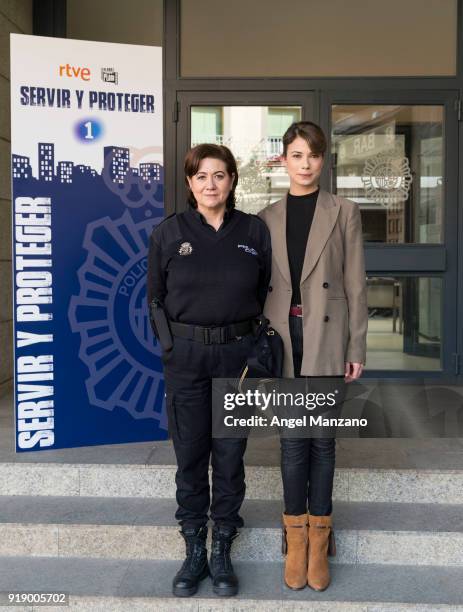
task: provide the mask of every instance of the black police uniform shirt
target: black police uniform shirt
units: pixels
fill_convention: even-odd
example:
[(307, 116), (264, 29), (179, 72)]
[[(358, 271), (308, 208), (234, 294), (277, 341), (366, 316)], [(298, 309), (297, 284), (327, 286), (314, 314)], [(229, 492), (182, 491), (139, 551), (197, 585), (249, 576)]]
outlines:
[(253, 318), (262, 312), (268, 289), (271, 272), (271, 243), (269, 230), (260, 218), (234, 209), (226, 212), (221, 227), (216, 231), (197, 210), (190, 207), (187, 211), (172, 215), (160, 223), (153, 231), (150, 238), (148, 259), (147, 292), (148, 304), (155, 298), (162, 302), (169, 319), (173, 321), (203, 326), (221, 326)]
[(314, 192), (306, 195), (298, 196), (288, 194), (287, 199), (286, 222), (286, 237), (288, 258), (290, 270), (292, 289), (292, 304), (301, 304), (300, 283), (308, 238), (312, 223), (319, 192), (319, 188)]

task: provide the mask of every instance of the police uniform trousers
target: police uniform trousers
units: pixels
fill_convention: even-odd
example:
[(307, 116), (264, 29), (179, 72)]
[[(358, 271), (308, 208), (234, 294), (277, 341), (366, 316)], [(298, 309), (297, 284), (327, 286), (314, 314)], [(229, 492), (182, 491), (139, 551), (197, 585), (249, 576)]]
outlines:
[[(244, 365), (253, 342), (252, 333), (224, 344), (208, 344), (175, 336), (173, 348), (163, 358), (168, 422), (177, 461), (176, 484), (176, 497), (178, 508), (175, 517), (182, 526), (198, 526), (207, 523), (209, 508), (211, 519), (217, 524), (241, 527), (244, 523), (239, 513), (245, 494), (245, 477), (243, 457), (248, 439), (212, 438), (212, 378), (236, 378)], [(210, 459), (212, 468), (212, 500), (210, 493), (208, 473)]]

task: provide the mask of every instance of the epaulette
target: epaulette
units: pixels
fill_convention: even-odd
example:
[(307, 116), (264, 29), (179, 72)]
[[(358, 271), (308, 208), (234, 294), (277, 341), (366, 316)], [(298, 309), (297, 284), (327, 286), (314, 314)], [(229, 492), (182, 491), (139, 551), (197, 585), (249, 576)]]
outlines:
[(270, 247), (271, 244), (270, 233), (265, 222), (261, 218), (254, 214), (250, 214), (250, 221), (248, 234), (250, 238), (254, 240), (258, 244), (260, 244), (263, 251), (267, 251)]
[(172, 213), (172, 214), (163, 219), (153, 230), (153, 235), (157, 235), (159, 237), (158, 240), (161, 240), (165, 243), (181, 239), (181, 232), (180, 227), (177, 216), (177, 213)]
[(163, 219), (155, 226), (158, 227), (160, 226), (168, 220), (175, 216), (178, 213), (174, 212)]
[(254, 214), (249, 214), (250, 219), (249, 230), (249, 235), (257, 239), (262, 238), (263, 232), (266, 236), (268, 232), (265, 222), (261, 218)]

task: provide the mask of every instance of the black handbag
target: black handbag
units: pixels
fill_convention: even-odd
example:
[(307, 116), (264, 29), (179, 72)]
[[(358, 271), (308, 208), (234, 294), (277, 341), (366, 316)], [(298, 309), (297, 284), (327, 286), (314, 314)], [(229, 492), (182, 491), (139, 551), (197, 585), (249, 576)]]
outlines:
[(269, 321), (264, 315), (260, 315), (253, 320), (253, 334), (254, 340), (252, 348), (245, 364), (240, 374), (239, 386), (241, 387), (245, 379), (256, 378), (260, 379), (273, 378), (281, 378), (283, 370), (283, 362), (284, 350), (283, 341), (280, 335), (269, 325)]

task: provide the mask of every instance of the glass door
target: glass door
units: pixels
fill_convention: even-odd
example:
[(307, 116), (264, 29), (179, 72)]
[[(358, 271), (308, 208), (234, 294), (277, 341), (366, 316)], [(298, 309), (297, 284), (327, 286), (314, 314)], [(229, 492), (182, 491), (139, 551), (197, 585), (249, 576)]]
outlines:
[(331, 138), (330, 157), (330, 185), (333, 192), (357, 202), (361, 212), (366, 254), (369, 325), (367, 344), (367, 371), (370, 375), (407, 376), (451, 376), (455, 374), (456, 335), (457, 191), (457, 119), (456, 106), (457, 92), (401, 92), (397, 95), (360, 92), (336, 93), (323, 96), (321, 111), (323, 123), (328, 125)]
[(323, 187), (358, 203), (361, 212), (365, 246), (369, 317), (366, 376), (453, 378), (457, 367), (457, 228), (458, 126), (456, 108), (457, 92), (398, 92), (332, 91), (317, 95), (313, 92), (182, 92), (178, 94), (179, 116), (177, 127), (177, 179), (175, 183), (177, 211), (187, 207), (183, 171), (183, 156), (191, 146), (205, 141), (225, 144), (230, 147), (238, 161), (240, 177), (237, 192), (237, 207), (253, 213), (281, 197), (288, 188), (288, 180), (281, 164), (281, 137), (292, 121), (300, 119), (314, 120), (322, 126), (330, 141), (322, 182)]

